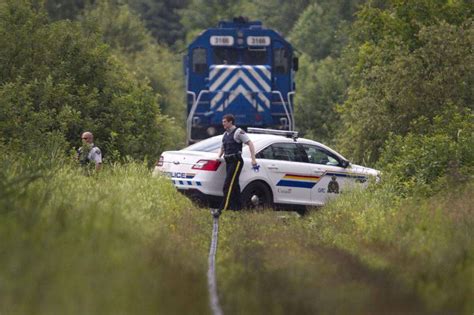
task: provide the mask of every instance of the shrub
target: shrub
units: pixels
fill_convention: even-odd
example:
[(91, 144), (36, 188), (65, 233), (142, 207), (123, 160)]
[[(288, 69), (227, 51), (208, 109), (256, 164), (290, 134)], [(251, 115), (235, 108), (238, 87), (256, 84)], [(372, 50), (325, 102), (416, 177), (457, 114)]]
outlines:
[(36, 8), (28, 1), (8, 1), (0, 7), (0, 107), (0, 140), (16, 151), (28, 151), (33, 147), (41, 146), (47, 138), (53, 136), (62, 147), (80, 146), (80, 133), (87, 129), (94, 133), (97, 145), (103, 149), (107, 157), (116, 156), (115, 152), (122, 156), (128, 155), (137, 159), (154, 158), (173, 141), (171, 137), (173, 121), (160, 114), (158, 97), (147, 84), (146, 80), (139, 80), (131, 71), (127, 71), (122, 63), (112, 56), (107, 45), (103, 44), (99, 34), (93, 30), (83, 28), (80, 24), (67, 21), (49, 22), (44, 11)]
[(378, 167), (384, 170), (384, 177), (391, 178), (391, 182), (397, 187), (398, 191), (404, 194), (409, 194), (419, 192), (426, 194), (430, 194), (443, 188), (448, 184), (464, 183), (471, 178), (474, 165), (474, 133), (473, 114), (467, 109), (460, 111), (452, 108), (435, 117), (432, 123), (426, 118), (422, 117), (413, 124), (414, 131), (409, 133), (405, 136), (391, 135), (384, 148)]

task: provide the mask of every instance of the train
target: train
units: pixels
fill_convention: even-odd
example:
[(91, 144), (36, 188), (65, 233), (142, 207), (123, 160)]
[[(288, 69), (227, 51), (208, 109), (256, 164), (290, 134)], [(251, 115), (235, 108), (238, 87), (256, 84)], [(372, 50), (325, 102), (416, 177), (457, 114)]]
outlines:
[(292, 131), (295, 127), (294, 117), (295, 74), (298, 69), (298, 59), (292, 46), (285, 38), (276, 31), (263, 26), (261, 21), (250, 21), (246, 18), (238, 17), (230, 21), (220, 21), (217, 27), (206, 29), (189, 44), (183, 59), (186, 84), (187, 120), (186, 119), (187, 142), (191, 144), (223, 132), (222, 119), (225, 114), (234, 114), (237, 125), (245, 130), (249, 127), (267, 128)]

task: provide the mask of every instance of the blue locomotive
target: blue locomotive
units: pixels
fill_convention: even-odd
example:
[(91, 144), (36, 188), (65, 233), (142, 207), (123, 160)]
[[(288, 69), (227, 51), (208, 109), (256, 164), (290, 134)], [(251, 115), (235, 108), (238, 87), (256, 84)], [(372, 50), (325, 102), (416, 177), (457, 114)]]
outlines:
[(205, 30), (189, 45), (184, 60), (187, 94), (187, 142), (192, 143), (223, 132), (221, 121), (224, 115), (230, 113), (236, 117), (236, 123), (241, 127), (255, 127), (288, 130), (294, 130), (293, 98), (295, 91), (294, 75), (298, 68), (298, 59), (293, 56), (293, 48), (282, 36), (273, 30), (264, 28), (260, 21), (252, 21), (239, 17), (229, 21), (220, 21), (218, 27)]

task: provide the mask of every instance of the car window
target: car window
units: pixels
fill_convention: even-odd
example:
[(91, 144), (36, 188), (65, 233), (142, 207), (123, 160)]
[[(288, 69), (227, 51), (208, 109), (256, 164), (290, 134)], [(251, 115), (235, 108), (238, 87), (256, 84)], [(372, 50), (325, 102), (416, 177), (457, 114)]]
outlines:
[(274, 159), (273, 150), (272, 151), (272, 146), (269, 146), (267, 147), (261, 151), (262, 152), (257, 153), (256, 158), (270, 159)]
[(305, 151), (308, 158), (309, 163), (326, 165), (339, 166), (340, 166), (340, 162), (338, 158), (336, 156), (324, 149), (319, 147), (305, 144), (302, 145)]
[(302, 153), (298, 146), (294, 143), (275, 143), (268, 147), (263, 150), (257, 154), (257, 158), (262, 158), (267, 159), (288, 161), (299, 162), (306, 162), (305, 157)]

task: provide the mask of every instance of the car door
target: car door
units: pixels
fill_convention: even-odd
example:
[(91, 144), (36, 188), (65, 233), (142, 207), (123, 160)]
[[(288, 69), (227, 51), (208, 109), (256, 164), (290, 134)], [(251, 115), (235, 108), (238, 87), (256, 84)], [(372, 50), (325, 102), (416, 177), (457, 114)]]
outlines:
[(330, 198), (338, 195), (350, 184), (351, 180), (350, 174), (346, 168), (342, 167), (342, 161), (336, 155), (322, 147), (316, 145), (302, 144), (301, 146), (303, 147), (308, 159), (311, 170), (311, 174), (318, 177), (317, 183), (311, 190), (311, 199), (314, 204), (322, 205)]
[(309, 174), (310, 169), (308, 165), (305, 153), (303, 149), (295, 143), (274, 143), (258, 153), (257, 157), (261, 165), (267, 173), (272, 184), (272, 188), (274, 195), (274, 201), (277, 203), (300, 204), (308, 204), (311, 200), (311, 189), (315, 183), (314, 177)]

